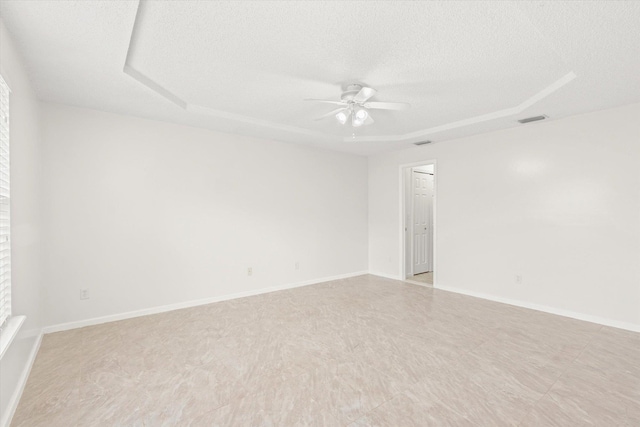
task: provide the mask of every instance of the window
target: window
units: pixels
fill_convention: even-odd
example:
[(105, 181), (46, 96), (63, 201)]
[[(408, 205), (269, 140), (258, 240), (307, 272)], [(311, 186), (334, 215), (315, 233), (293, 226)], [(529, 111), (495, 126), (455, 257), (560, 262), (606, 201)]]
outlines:
[(11, 314), (11, 264), (10, 259), (11, 255), (10, 246), (10, 182), (9, 131), (9, 89), (4, 79), (0, 75), (0, 328), (2, 328)]

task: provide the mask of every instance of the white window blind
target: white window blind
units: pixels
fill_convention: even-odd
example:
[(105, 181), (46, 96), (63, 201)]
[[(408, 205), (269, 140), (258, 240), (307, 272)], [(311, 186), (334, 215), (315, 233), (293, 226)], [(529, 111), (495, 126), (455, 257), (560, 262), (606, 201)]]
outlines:
[(10, 247), (10, 160), (9, 151), (10, 147), (9, 138), (9, 89), (4, 79), (0, 75), (0, 327), (1, 329), (11, 314), (11, 265), (10, 258), (11, 254)]

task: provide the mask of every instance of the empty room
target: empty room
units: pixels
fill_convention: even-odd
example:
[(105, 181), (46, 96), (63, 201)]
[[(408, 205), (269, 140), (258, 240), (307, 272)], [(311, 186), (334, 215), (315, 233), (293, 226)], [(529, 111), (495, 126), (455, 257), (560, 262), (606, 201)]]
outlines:
[(0, 0), (0, 427), (328, 426), (370, 427), (477, 426), (640, 426), (640, 1), (356, 1)]

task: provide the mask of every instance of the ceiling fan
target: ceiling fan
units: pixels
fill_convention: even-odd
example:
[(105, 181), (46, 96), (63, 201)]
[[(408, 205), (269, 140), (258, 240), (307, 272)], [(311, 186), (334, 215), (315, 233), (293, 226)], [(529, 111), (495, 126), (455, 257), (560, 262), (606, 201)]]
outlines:
[(395, 110), (404, 110), (410, 108), (410, 104), (407, 103), (367, 101), (377, 93), (375, 89), (357, 84), (350, 84), (342, 94), (339, 100), (311, 99), (305, 99), (305, 101), (312, 101), (340, 105), (340, 107), (317, 118), (316, 121), (333, 115), (339, 123), (344, 125), (351, 117), (351, 124), (354, 128), (374, 123), (374, 121), (367, 110), (372, 109)]

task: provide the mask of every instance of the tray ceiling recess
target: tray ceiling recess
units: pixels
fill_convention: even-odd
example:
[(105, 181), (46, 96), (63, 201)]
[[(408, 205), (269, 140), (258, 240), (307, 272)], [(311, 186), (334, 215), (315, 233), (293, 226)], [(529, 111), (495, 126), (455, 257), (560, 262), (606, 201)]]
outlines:
[[(369, 22), (362, 29), (349, 24), (363, 10), (348, 4), (332, 13), (326, 3), (305, 2), (289, 3), (283, 15), (274, 4), (255, 2), (153, 2), (139, 1), (123, 71), (140, 83), (186, 111), (209, 117), (236, 122), (239, 129), (245, 125), (309, 137), (348, 141), (417, 141), (441, 132), (519, 114), (574, 80), (576, 76), (517, 7), (511, 4), (443, 4), (427, 2), (396, 7), (397, 3), (379, 6), (384, 11), (366, 16)], [(369, 101), (400, 100), (413, 106), (395, 117), (390, 111), (376, 115), (376, 124), (356, 128), (313, 120), (327, 111), (320, 106), (302, 105), (305, 98), (336, 98), (354, 82), (379, 90)], [(350, 34), (333, 35), (331, 28), (346, 28)], [(394, 27), (394, 33), (374, 29)]]

